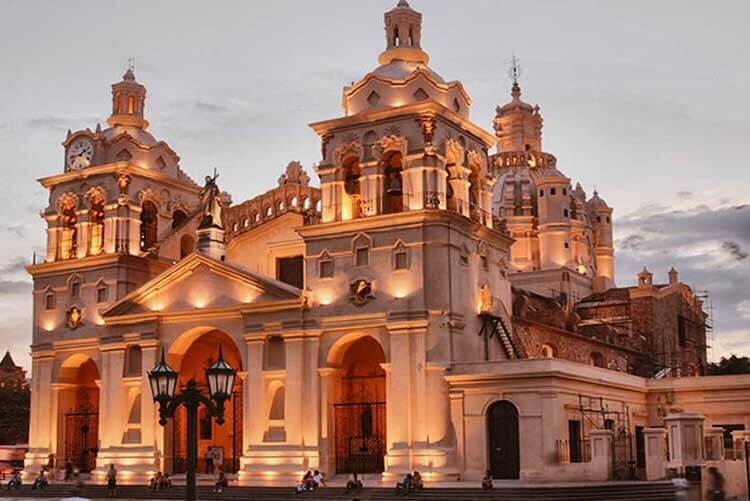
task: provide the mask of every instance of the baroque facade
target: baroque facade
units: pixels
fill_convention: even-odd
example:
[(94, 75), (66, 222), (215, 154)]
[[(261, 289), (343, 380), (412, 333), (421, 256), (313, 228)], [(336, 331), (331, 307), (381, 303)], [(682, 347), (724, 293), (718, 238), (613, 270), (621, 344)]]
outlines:
[[(615, 288), (611, 209), (596, 193), (590, 198), (559, 171), (555, 157), (542, 151), (540, 110), (521, 101), (518, 81), (514, 79), (510, 103), (498, 108), (493, 135), (469, 120), (471, 100), (460, 81), (447, 81), (431, 69), (421, 43), (422, 15), (403, 0), (385, 15), (386, 48), (376, 68), (343, 91), (343, 116), (310, 124), (321, 140), (318, 189), (300, 164), (291, 161), (273, 189), (235, 206), (210, 175), (200, 185), (181, 170), (177, 153), (147, 132), (145, 89), (130, 68), (112, 88), (112, 111), (107, 127), (67, 134), (63, 172), (39, 180), (51, 196), (43, 214), (48, 232), (46, 260), (28, 267), (34, 281), (33, 377), (28, 472), (44, 465), (74, 463), (101, 476), (113, 462), (124, 481), (142, 481), (157, 470), (180, 474), (185, 469), (186, 423), (182, 414), (161, 428), (145, 375), (163, 351), (184, 385), (191, 378), (204, 385), (203, 369), (223, 350), (226, 360), (240, 372), (224, 425), (199, 418), (200, 468), (208, 472), (219, 466), (243, 482), (286, 478), (312, 467), (331, 473), (367, 472), (393, 476), (417, 468), (429, 479), (478, 479), (488, 467), (497, 478), (575, 478), (583, 473), (568, 464), (583, 457), (581, 444), (615, 421), (631, 441), (633, 457), (643, 446), (636, 429), (661, 424), (665, 402), (678, 409), (680, 392), (669, 381), (643, 379), (660, 369), (697, 375), (705, 361), (705, 319), (699, 299), (673, 275), (664, 287), (643, 278), (636, 287)], [(744, 406), (722, 415), (708, 398), (703, 406), (732, 425), (749, 425)], [(600, 406), (597, 419), (578, 419), (584, 396)]]

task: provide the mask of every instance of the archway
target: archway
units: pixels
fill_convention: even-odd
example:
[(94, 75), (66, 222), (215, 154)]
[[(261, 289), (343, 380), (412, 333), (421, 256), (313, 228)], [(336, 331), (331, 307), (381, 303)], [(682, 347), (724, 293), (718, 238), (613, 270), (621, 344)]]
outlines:
[(488, 429), (489, 469), (494, 479), (518, 479), (520, 471), (519, 431), (518, 412), (515, 406), (507, 401), (498, 401), (491, 406), (488, 412), (488, 419), (487, 423)]
[(59, 465), (63, 467), (68, 463), (84, 472), (89, 472), (95, 468), (98, 449), (99, 393), (97, 382), (99, 378), (99, 372), (93, 360), (85, 355), (77, 354), (68, 358), (60, 367), (57, 379), (59, 385), (58, 394), (58, 459)]
[[(214, 473), (220, 469), (230, 474), (239, 470), (239, 460), (242, 453), (242, 380), (238, 377), (235, 381), (232, 398), (225, 406), (225, 422), (221, 426), (209, 415), (204, 405), (199, 408), (197, 428), (198, 444), (198, 473)], [(183, 334), (171, 347), (168, 361), (179, 374), (178, 387), (182, 388), (193, 378), (205, 395), (209, 394), (204, 370), (216, 361), (221, 346), (225, 360), (238, 371), (242, 370), (242, 359), (237, 345), (226, 333), (215, 329), (202, 329)], [(174, 473), (185, 473), (187, 461), (187, 417), (185, 407), (180, 407), (166, 430), (165, 448), (167, 452), (165, 469)]]
[(385, 373), (380, 364), (385, 362), (385, 355), (379, 343), (371, 337), (365, 336), (350, 342), (341, 355), (341, 375), (333, 410), (336, 468), (336, 473), (380, 473), (384, 471), (384, 456), (386, 452), (386, 398)]

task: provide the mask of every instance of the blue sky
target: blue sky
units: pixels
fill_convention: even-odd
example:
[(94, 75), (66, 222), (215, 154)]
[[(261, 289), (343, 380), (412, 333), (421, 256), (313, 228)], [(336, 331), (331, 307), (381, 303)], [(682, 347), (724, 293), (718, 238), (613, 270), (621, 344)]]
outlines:
[[(614, 209), (618, 285), (630, 285), (644, 263), (663, 282), (670, 266), (676, 266), (683, 280), (712, 294), (715, 322), (711, 355), (750, 354), (750, 205), (749, 184), (750, 66), (747, 62), (749, 2), (744, 1), (713, 3), (694, 1), (578, 1), (412, 0), (412, 6), (424, 14), (423, 47), (431, 56), (431, 67), (447, 80), (461, 80), (473, 99), (471, 119), (490, 131), (495, 106), (509, 100), (508, 66), (512, 52), (521, 59), (523, 100), (540, 105), (544, 120), (544, 149), (558, 157), (558, 167), (590, 193), (596, 188)], [(272, 187), (288, 160), (300, 160), (310, 172), (319, 155), (318, 139), (306, 124), (340, 115), (341, 88), (374, 68), (385, 42), (382, 15), (396, 0), (236, 1), (53, 2), (5, 0), (0, 6), (0, 154), (6, 205), (4, 222), (0, 224), (0, 348), (10, 348), (19, 362), (27, 365), (31, 326), (31, 284), (23, 269), (35, 250), (43, 254), (45, 235), (39, 212), (46, 204), (46, 193), (34, 179), (63, 171), (63, 141), (67, 129), (93, 128), (106, 120), (110, 107), (110, 84), (120, 79), (130, 57), (135, 57), (137, 78), (149, 88), (146, 113), (155, 137), (166, 140), (180, 154), (182, 167), (196, 179), (217, 166), (236, 203)]]

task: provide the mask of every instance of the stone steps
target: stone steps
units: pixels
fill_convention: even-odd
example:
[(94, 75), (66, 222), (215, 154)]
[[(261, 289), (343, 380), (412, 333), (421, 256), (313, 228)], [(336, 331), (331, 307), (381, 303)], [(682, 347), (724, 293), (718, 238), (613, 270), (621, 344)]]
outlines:
[[(675, 497), (674, 488), (670, 482), (635, 482), (631, 483), (605, 483), (585, 485), (578, 484), (549, 486), (539, 485), (499, 487), (487, 492), (476, 488), (456, 487), (427, 488), (409, 494), (408, 499), (434, 500), (499, 501), (575, 500), (580, 501), (672, 501)], [(271, 501), (283, 499), (307, 499), (321, 501), (381, 500), (404, 499), (391, 488), (367, 488), (358, 493), (346, 493), (341, 487), (331, 487), (296, 495), (292, 487), (229, 487), (222, 493), (213, 493), (210, 486), (198, 486), (198, 499), (203, 500), (232, 501), (237, 500)], [(167, 490), (154, 491), (142, 486), (122, 486), (118, 488), (118, 499), (180, 500), (185, 498), (185, 486), (175, 486)], [(28, 485), (19, 490), (9, 491), (4, 488), (0, 492), (0, 498), (17, 497), (64, 497), (72, 495), (74, 488), (70, 485), (52, 485), (42, 490), (32, 490)], [(89, 498), (106, 498), (106, 487), (101, 485), (88, 485), (83, 487), (79, 495)]]

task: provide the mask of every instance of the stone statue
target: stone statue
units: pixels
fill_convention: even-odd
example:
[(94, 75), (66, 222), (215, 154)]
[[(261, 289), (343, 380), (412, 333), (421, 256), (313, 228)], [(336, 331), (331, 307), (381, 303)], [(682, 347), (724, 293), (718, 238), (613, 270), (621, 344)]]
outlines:
[(202, 228), (213, 227), (222, 228), (222, 219), (221, 215), (222, 209), (220, 191), (216, 181), (218, 174), (214, 169), (214, 176), (205, 176), (205, 184), (200, 193), (204, 212), (204, 216), (200, 226)]

